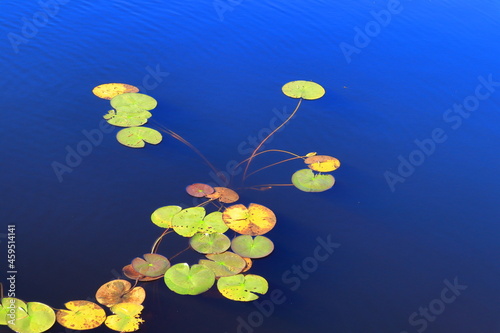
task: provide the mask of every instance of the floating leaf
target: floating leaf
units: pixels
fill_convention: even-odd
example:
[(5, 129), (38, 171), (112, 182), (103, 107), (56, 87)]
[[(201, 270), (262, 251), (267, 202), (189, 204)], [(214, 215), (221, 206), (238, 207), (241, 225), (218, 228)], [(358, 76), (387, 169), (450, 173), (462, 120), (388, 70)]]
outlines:
[(161, 207), (157, 209), (152, 213), (151, 218), (152, 222), (158, 226), (164, 228), (170, 228), (172, 227), (171, 223), (173, 216), (180, 212), (182, 209), (180, 206), (170, 205), (168, 206)]
[(56, 320), (56, 316), (52, 308), (45, 304), (37, 302), (30, 302), (26, 303), (20, 300), (14, 299), (15, 301), (12, 303), (13, 298), (5, 298), (1, 300), (3, 305), (5, 308), (5, 300), (8, 308), (10, 304), (14, 304), (14, 309), (13, 318), (9, 316), (12, 313), (7, 314), (7, 323), (9, 327), (16, 332), (21, 333), (40, 333), (46, 331), (52, 327)]
[(249, 235), (242, 235), (233, 239), (231, 243), (231, 248), (234, 252), (243, 257), (253, 258), (252, 259), (265, 257), (271, 253), (274, 249), (274, 245), (272, 241), (268, 238), (264, 236), (256, 236), (255, 238)]
[(225, 187), (214, 187), (215, 192), (206, 196), (207, 198), (214, 199), (218, 199), (220, 202), (225, 203), (231, 203), (236, 202), (239, 198), (239, 196), (235, 191)]
[(186, 187), (186, 192), (190, 195), (196, 197), (204, 197), (210, 194), (214, 193), (214, 188), (209, 185), (201, 183), (196, 183)]
[(282, 87), (282, 91), (286, 96), (294, 98), (301, 98), (309, 100), (313, 100), (321, 98), (325, 93), (324, 88), (320, 85), (316, 83), (311, 81), (298, 80), (296, 81), (289, 82)]
[(104, 305), (110, 307), (116, 304), (123, 303), (129, 303), (142, 304), (145, 298), (145, 290), (141, 287), (134, 287), (131, 291), (131, 283), (125, 280), (117, 279), (109, 282), (100, 287), (96, 293), (96, 299), (99, 303)]
[(131, 264), (133, 268), (139, 273), (145, 276), (151, 277), (155, 277), (163, 275), (170, 266), (169, 260), (165, 257), (161, 255), (153, 253), (148, 253), (143, 255), (144, 259), (140, 258), (134, 258)]
[(245, 275), (240, 274), (227, 277), (222, 277), (218, 280), (217, 287), (223, 296), (236, 301), (252, 301), (258, 299), (258, 296), (254, 293), (265, 294), (268, 290), (268, 282), (261, 276), (251, 274)]
[(307, 192), (321, 192), (325, 191), (329, 189), (334, 185), (335, 181), (334, 177), (329, 174), (316, 174), (310, 169), (302, 169), (295, 172), (292, 176), (292, 184), (300, 190)]
[(172, 219), (172, 226), (175, 232), (184, 237), (191, 237), (198, 232), (203, 233), (223, 233), (229, 229), (224, 223), (222, 219), (222, 213), (218, 212), (213, 212), (205, 216), (206, 212), (203, 207), (192, 207), (184, 209), (175, 215)]
[(145, 142), (152, 144), (157, 144), (161, 142), (162, 138), (161, 133), (153, 129), (146, 127), (131, 127), (120, 130), (117, 134), (117, 140), (122, 144), (129, 147), (136, 148), (141, 148), (145, 146)]
[(241, 234), (251, 235), (255, 236), (265, 234), (273, 228), (276, 222), (276, 217), (270, 209), (261, 205), (252, 203), (246, 208), (243, 204), (232, 205), (225, 210), (222, 216), (224, 223), (231, 229)]
[(190, 246), (196, 251), (200, 253), (206, 254), (211, 253), (221, 253), (225, 251), (230, 247), (231, 243), (230, 239), (225, 235), (221, 233), (211, 233), (213, 234), (205, 233), (198, 233), (190, 238)]
[(92, 92), (98, 97), (109, 100), (118, 95), (125, 93), (135, 93), (140, 90), (136, 87), (131, 85), (120, 83), (108, 83), (106, 84), (102, 84), (93, 88)]
[(121, 112), (133, 113), (152, 110), (157, 106), (157, 101), (152, 97), (144, 94), (138, 93), (123, 93), (112, 98), (110, 102), (112, 107), (118, 111)]
[(169, 289), (179, 294), (186, 295), (196, 295), (204, 292), (211, 288), (215, 281), (215, 275), (212, 270), (202, 265), (196, 264), (190, 267), (185, 263), (180, 263), (169, 268), (165, 274), (165, 283)]
[(143, 281), (143, 282), (156, 280), (161, 278), (163, 276), (162, 275), (154, 277), (149, 277), (145, 276), (134, 270), (131, 264), (130, 264), (123, 267), (122, 271), (125, 276), (130, 279), (133, 280)]
[(115, 112), (115, 110), (110, 110), (103, 118), (107, 119), (107, 122), (112, 125), (122, 127), (131, 127), (140, 126), (146, 123), (152, 115), (149, 111), (143, 111), (135, 113)]
[(340, 166), (340, 161), (337, 159), (333, 157), (325, 155), (315, 155), (317, 156), (312, 156), (305, 159), (304, 162), (309, 165), (307, 166), (311, 169), (315, 171), (322, 172), (330, 172), (335, 170), (339, 168)]
[(104, 324), (109, 328), (116, 331), (123, 332), (131, 332), (139, 330), (139, 325), (145, 321), (139, 317), (143, 307), (142, 305), (131, 303), (121, 303), (111, 307), (111, 311), (115, 314), (114, 315), (108, 316)]
[(106, 313), (100, 306), (92, 302), (81, 300), (73, 301), (65, 303), (65, 307), (69, 310), (62, 309), (57, 311), (56, 316), (57, 322), (64, 327), (74, 330), (84, 330), (93, 329), (101, 325), (106, 320)]
[(209, 268), (214, 272), (216, 277), (227, 276), (234, 275), (240, 273), (247, 265), (245, 260), (240, 256), (234, 253), (230, 252), (226, 252), (219, 254), (207, 254), (206, 257), (211, 260), (200, 260), (199, 264), (203, 265)]

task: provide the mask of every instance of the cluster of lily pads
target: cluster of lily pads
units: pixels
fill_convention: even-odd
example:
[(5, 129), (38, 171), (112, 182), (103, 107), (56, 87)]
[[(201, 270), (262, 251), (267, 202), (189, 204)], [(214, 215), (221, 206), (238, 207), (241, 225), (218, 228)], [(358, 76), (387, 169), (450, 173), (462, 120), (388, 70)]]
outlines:
[[(99, 288), (95, 295), (97, 303), (84, 300), (69, 301), (65, 305), (66, 309), (56, 309), (39, 302), (25, 302), (16, 298), (3, 297), (1, 291), (0, 323), (19, 333), (41, 333), (51, 328), (57, 320), (60, 325), (73, 330), (86, 330), (96, 328), (104, 323), (110, 329), (121, 332), (132, 332), (137, 330), (143, 321), (140, 317), (146, 292), (138, 283), (162, 279), (168, 288), (176, 293), (184, 295), (196, 295), (207, 291), (215, 285), (224, 297), (237, 301), (252, 301), (268, 291), (268, 281), (261, 276), (246, 273), (251, 267), (254, 260), (268, 256), (274, 249), (274, 243), (264, 235), (276, 225), (276, 217), (272, 210), (260, 204), (251, 203), (247, 206), (234, 203), (239, 200), (238, 192), (228, 187), (213, 187), (207, 184), (195, 183), (186, 187), (187, 194), (206, 200), (195, 207), (184, 208), (174, 205), (169, 205), (158, 208), (151, 214), (151, 221), (164, 230), (154, 243), (150, 252), (134, 259), (123, 268), (124, 275), (135, 282), (133, 286), (128, 280), (117, 279), (107, 282)], [(255, 185), (244, 189), (266, 190), (276, 186), (293, 186), (305, 192), (321, 192), (331, 188), (336, 180), (328, 172), (336, 170), (340, 165), (339, 160), (331, 156), (308, 153), (303, 156), (278, 149), (259, 151), (265, 142), (293, 117), (304, 99), (314, 100), (322, 97), (326, 91), (320, 85), (309, 81), (293, 81), (284, 85), (282, 90), (285, 95), (300, 99), (296, 108), (286, 120), (265, 138), (249, 157), (239, 164), (246, 164), (242, 178), (243, 182), (254, 173), (281, 163), (301, 158), (308, 168), (297, 170), (291, 177), (292, 184), (271, 184)], [(117, 133), (117, 140), (123, 145), (134, 148), (142, 148), (146, 143), (157, 144), (163, 140), (160, 131), (143, 126), (153, 114), (149, 113), (157, 106), (157, 100), (139, 92), (138, 88), (127, 84), (111, 83), (97, 86), (92, 90), (96, 96), (109, 100), (113, 108), (103, 117), (112, 125), (124, 128)], [(171, 260), (158, 253), (159, 246), (165, 235), (175, 233), (189, 240), (189, 247), (206, 257), (193, 264), (183, 262), (172, 265)], [(268, 152), (285, 153), (294, 156), (248, 173), (250, 164), (255, 157)], [(200, 155), (210, 167), (216, 170), (198, 150), (175, 132), (164, 128), (164, 132), (187, 145)], [(210, 213), (204, 206), (215, 206)], [(106, 315), (106, 306), (113, 314)]]

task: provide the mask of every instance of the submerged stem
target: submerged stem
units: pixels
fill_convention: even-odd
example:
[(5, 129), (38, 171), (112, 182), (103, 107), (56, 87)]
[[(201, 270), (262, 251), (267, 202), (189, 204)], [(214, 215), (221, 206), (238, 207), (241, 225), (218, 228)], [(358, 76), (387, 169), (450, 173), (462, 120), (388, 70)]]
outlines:
[(301, 156), (296, 156), (298, 157), (294, 157), (277, 162), (266, 166), (259, 169), (248, 174), (247, 177), (247, 178), (256, 173), (267, 168), (283, 163), (289, 161), (294, 160), (300, 158), (304, 158)]
[(168, 234), (169, 233), (173, 232), (173, 230), (169, 230), (169, 228), (167, 228), (157, 239), (153, 245), (151, 251), (152, 254), (156, 253), (157, 250), (164, 236)]
[(190, 249), (191, 248), (190, 244), (188, 247), (178, 253), (173, 256), (174, 257), (169, 258), (169, 261), (173, 261), (171, 260), (173, 259), (184, 252)]
[(267, 140), (276, 132), (288, 122), (295, 114), (298, 110), (301, 104), (303, 99), (301, 97), (295, 109), (287, 119), (279, 126), (275, 129), (263, 140), (260, 143), (254, 150), (248, 160), (243, 174), (242, 180), (245, 181), (247, 174), (248, 169), (253, 158), (254, 158), (258, 151)]
[(162, 125), (158, 122), (154, 120), (153, 120), (159, 127), (161, 131), (163, 131), (184, 144), (194, 151), (197, 155), (201, 157), (203, 160), (214, 172), (223, 182), (228, 183), (228, 181), (224, 174), (213, 165), (198, 149), (185, 139), (183, 137)]

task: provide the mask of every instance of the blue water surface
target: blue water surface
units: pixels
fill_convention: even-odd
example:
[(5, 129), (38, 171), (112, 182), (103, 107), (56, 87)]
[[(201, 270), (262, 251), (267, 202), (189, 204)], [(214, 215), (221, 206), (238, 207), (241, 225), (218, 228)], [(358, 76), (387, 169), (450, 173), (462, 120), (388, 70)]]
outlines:
[[(259, 203), (275, 211), (278, 225), (266, 235), (274, 241), (275, 251), (267, 258), (255, 261), (250, 273), (261, 275), (269, 281), (269, 292), (256, 302), (242, 303), (224, 299), (215, 288), (200, 296), (181, 296), (170, 291), (161, 280), (143, 285), (148, 293), (142, 316), (145, 320), (139, 332), (339, 333), (500, 332), (499, 158), (500, 88), (500, 3), (496, 1), (442, 1), (210, 0), (206, 1), (112, 0), (4, 1), (0, 3), (1, 27), (2, 118), (1, 125), (2, 158), (0, 166), (2, 193), (0, 221), (2, 283), (7, 284), (7, 225), (16, 225), (16, 297), (62, 309), (68, 300), (92, 299), (100, 285), (121, 275), (122, 267), (148, 251), (162, 230), (150, 222), (150, 215), (156, 208), (167, 205), (191, 206), (198, 203), (185, 193), (185, 186), (197, 182), (222, 184), (195, 152), (165, 134), (162, 144), (134, 150), (120, 145), (115, 138), (117, 130), (104, 127), (102, 117), (110, 108), (108, 101), (95, 97), (90, 90), (101, 83), (118, 82), (133, 84), (159, 101), (148, 127), (166, 126), (188, 140), (222, 171), (228, 172), (295, 108), (297, 101), (282, 94), (281, 85), (294, 80), (313, 80), (327, 89), (323, 99), (303, 102), (296, 116), (266, 144), (264, 149), (283, 149), (303, 155), (312, 151), (340, 158), (342, 166), (333, 173), (337, 184), (324, 193), (304, 193), (292, 187), (276, 187), (268, 191), (239, 190), (242, 204)], [(273, 183), (288, 184), (293, 173), (305, 165), (294, 160), (249, 177), (244, 186)], [(187, 240), (172, 234), (162, 242), (159, 252), (170, 257), (186, 247)], [(280, 153), (258, 156), (252, 164), (251, 171), (286, 157)], [(195, 263), (202, 257), (190, 251), (172, 261)], [(236, 169), (234, 186), (239, 187), (242, 169)], [(57, 323), (49, 332), (69, 333)], [(110, 332), (103, 326), (91, 332)]]

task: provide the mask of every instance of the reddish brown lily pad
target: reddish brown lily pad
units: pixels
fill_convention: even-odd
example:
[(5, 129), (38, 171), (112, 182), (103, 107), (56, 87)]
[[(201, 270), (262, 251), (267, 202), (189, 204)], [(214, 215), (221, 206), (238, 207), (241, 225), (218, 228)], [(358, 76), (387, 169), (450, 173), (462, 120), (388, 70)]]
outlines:
[(187, 186), (186, 189), (187, 193), (192, 196), (197, 197), (204, 197), (211, 194), (215, 192), (214, 188), (209, 185), (201, 183), (194, 183), (194, 184)]

